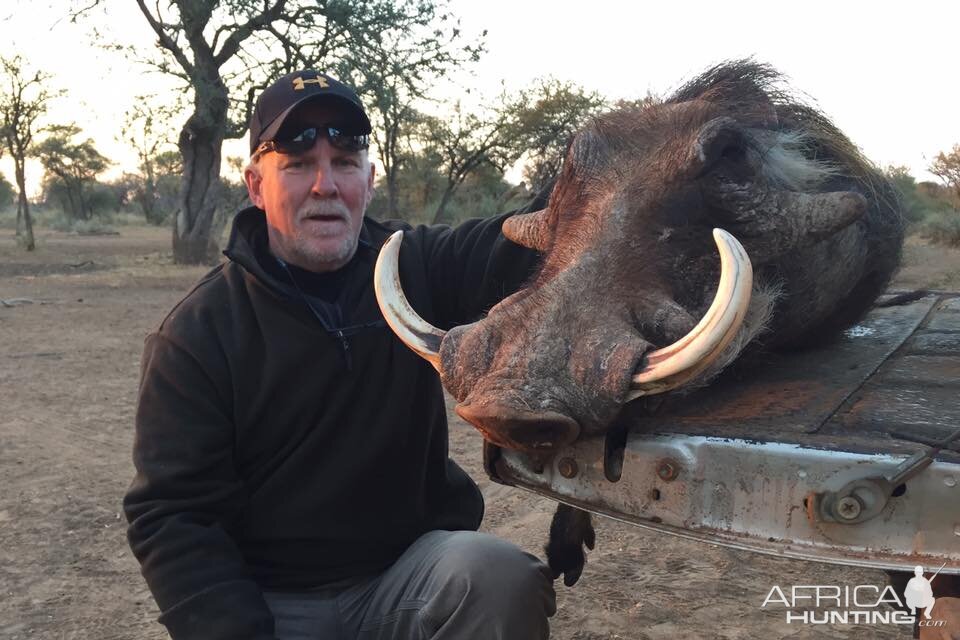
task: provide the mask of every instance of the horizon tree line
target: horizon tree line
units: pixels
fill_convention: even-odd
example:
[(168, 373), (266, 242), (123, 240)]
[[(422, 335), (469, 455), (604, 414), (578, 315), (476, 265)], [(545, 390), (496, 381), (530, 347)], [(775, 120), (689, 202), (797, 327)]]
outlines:
[[(151, 223), (170, 221), (174, 259), (178, 263), (208, 263), (217, 260), (223, 227), (244, 199), (241, 186), (221, 171), (223, 140), (244, 137), (256, 95), (275, 77), (303, 67), (320, 68), (357, 87), (374, 125), (373, 142), (382, 173), (371, 214), (435, 223), (456, 221), (467, 209), (485, 215), (543, 187), (558, 170), (567, 141), (592, 115), (619, 105), (569, 82), (546, 78), (512, 95), (503, 93), (480, 107), (468, 108), (459, 102), (440, 104), (429, 96), (457, 70), (467, 69), (485, 52), (484, 34), (470, 40), (442, 0), (340, 0), (336, 3), (315, 3), (308, 0), (214, 0), (200, 4), (192, 0), (178, 0), (157, 4), (136, 0), (142, 16), (156, 37), (155, 48), (115, 45), (147, 68), (178, 79), (181, 93), (173, 99), (164, 95), (163, 104), (141, 96), (123, 124), (122, 137), (138, 154), (138, 172), (125, 175), (113, 189), (122, 206), (136, 206)], [(14, 158), (19, 223), (26, 248), (34, 245), (24, 174), (26, 157), (39, 158), (45, 170), (44, 199), (57, 199), (72, 218), (90, 219), (98, 205), (96, 181), (110, 163), (71, 123), (40, 126), (51, 102), (63, 95), (46, 90), (48, 74), (29, 71), (19, 57), (3, 61), (0, 98), (1, 150)], [(937, 157), (929, 169), (960, 197), (960, 144)], [(113, 0), (76, 1), (70, 18), (97, 22)], [(524, 163), (524, 189), (512, 189), (502, 175), (517, 162)], [(646, 96), (634, 104), (656, 102), (656, 96)], [(230, 159), (239, 172), (243, 159)]]

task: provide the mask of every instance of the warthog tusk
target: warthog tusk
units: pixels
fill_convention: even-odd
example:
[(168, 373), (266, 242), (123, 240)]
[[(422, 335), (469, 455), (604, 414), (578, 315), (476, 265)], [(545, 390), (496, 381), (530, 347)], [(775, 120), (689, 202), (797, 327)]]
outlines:
[(697, 375), (718, 358), (740, 328), (750, 302), (752, 287), (752, 266), (748, 255), (737, 239), (722, 229), (714, 229), (713, 234), (721, 259), (721, 274), (718, 289), (710, 308), (693, 330), (675, 343), (647, 354), (642, 368), (634, 374), (628, 401), (641, 396), (662, 393), (680, 386)]
[(399, 274), (398, 261), (403, 232), (398, 230), (389, 239), (381, 249), (376, 262), (374, 276), (374, 285), (376, 297), (382, 313), (389, 326), (401, 341), (416, 353), (432, 364), (436, 370), (440, 372), (439, 348), (445, 332), (433, 326), (417, 314), (409, 303), (402, 289)]

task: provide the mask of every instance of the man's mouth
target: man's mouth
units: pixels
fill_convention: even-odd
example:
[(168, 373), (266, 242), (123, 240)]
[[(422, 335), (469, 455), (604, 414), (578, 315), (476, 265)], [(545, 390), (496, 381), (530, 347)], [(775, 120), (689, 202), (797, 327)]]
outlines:
[(339, 215), (333, 214), (312, 214), (305, 217), (304, 219), (310, 221), (331, 222), (340, 221), (344, 221), (344, 217)]

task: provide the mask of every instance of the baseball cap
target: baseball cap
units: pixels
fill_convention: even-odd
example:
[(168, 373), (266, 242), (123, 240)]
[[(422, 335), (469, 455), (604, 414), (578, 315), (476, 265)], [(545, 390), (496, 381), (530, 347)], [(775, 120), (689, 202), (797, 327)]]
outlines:
[(303, 70), (285, 75), (266, 88), (259, 96), (252, 114), (249, 127), (251, 156), (261, 144), (274, 138), (290, 114), (299, 106), (309, 101), (327, 101), (342, 109), (342, 118), (335, 123), (342, 127), (350, 127), (353, 134), (363, 135), (371, 133), (370, 122), (356, 93), (352, 88), (323, 73), (313, 70)]

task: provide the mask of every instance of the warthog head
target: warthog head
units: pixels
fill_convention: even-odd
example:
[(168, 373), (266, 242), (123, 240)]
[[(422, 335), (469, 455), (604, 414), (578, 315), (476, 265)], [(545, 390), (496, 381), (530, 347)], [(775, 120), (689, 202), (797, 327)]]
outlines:
[(572, 442), (579, 434), (603, 432), (626, 402), (642, 396), (703, 385), (760, 335), (769, 346), (793, 345), (824, 336), (856, 320), (886, 284), (898, 261), (903, 232), (897, 202), (887, 182), (824, 117), (777, 89), (778, 75), (770, 68), (747, 61), (718, 66), (692, 81), (664, 102), (610, 112), (593, 120), (574, 137), (546, 209), (510, 218), (502, 230), (509, 239), (542, 252), (542, 266), (529, 284), (491, 309), (484, 319), (444, 333), (422, 321), (405, 302), (396, 271), (399, 235), (383, 249), (376, 282), (384, 315), (401, 338), (436, 366), (448, 391), (457, 399), (456, 411), (497, 445), (533, 451)]

